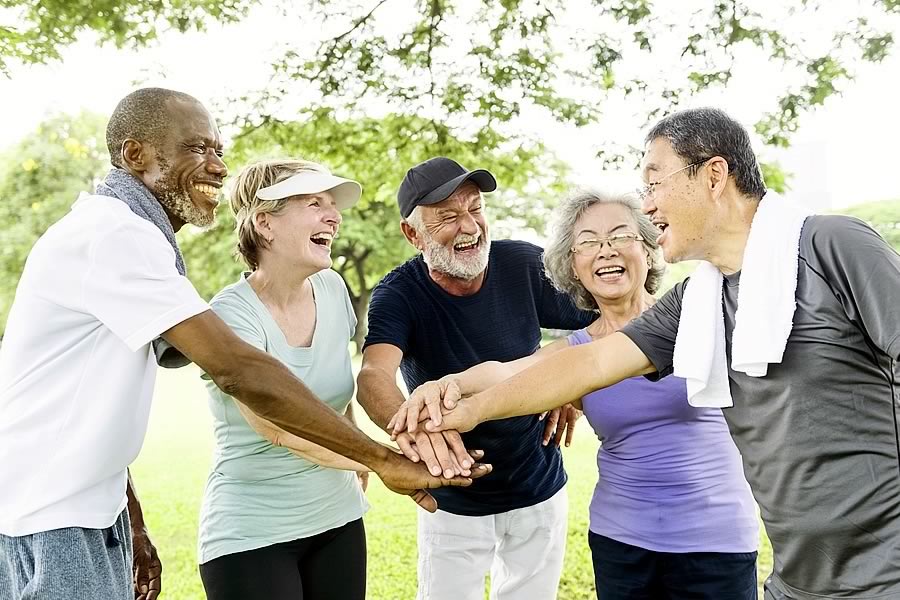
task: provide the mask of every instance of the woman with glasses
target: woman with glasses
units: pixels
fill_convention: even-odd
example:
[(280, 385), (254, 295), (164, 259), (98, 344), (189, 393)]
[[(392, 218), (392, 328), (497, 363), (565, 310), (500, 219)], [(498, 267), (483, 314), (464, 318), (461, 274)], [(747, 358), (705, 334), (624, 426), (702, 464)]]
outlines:
[[(720, 409), (689, 406), (685, 380), (670, 376), (655, 383), (639, 376), (583, 397), (580, 406), (602, 443), (597, 456), (599, 477), (590, 506), (589, 542), (593, 559), (597, 596), (603, 600), (649, 600), (685, 598), (720, 600), (757, 599), (756, 557), (758, 526), (755, 505), (743, 474), (741, 462)], [(571, 345), (586, 343), (613, 334), (652, 305), (664, 271), (656, 240), (659, 234), (632, 197), (608, 195), (592, 191), (575, 194), (558, 207), (544, 261), (546, 273), (559, 290), (569, 294), (580, 308), (597, 311), (598, 318), (586, 328), (542, 348), (531, 357), (510, 363), (486, 363), (419, 388), (394, 420), (405, 419), (409, 410), (415, 414), (452, 384), (466, 393), (475, 393), (506, 378), (550, 354)]]

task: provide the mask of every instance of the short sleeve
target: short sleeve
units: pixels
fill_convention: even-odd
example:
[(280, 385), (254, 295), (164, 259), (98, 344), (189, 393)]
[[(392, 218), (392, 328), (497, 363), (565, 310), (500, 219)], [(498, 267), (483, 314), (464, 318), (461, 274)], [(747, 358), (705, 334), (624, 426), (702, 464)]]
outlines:
[(396, 287), (395, 279), (390, 282), (383, 281), (373, 291), (368, 312), (368, 331), (363, 349), (371, 345), (384, 343), (394, 345), (406, 354), (409, 346), (409, 342), (413, 329), (413, 318), (414, 314), (408, 301)]
[(835, 294), (850, 320), (858, 324), (877, 347), (894, 359), (900, 359), (900, 310), (897, 305), (900, 294), (900, 256), (881, 236), (863, 221), (851, 217), (835, 215), (811, 216), (808, 222), (810, 229), (803, 245), (803, 253), (810, 268), (819, 273)]
[(658, 372), (647, 378), (656, 379), (671, 374), (673, 367), (673, 357), (676, 337), (678, 330), (683, 295), (688, 279), (672, 288), (639, 317), (624, 327), (621, 332), (631, 339), (653, 364)]
[(200, 297), (189, 280), (176, 271), (174, 251), (161, 233), (149, 226), (136, 223), (125, 223), (97, 239), (89, 249), (88, 266), (82, 285), (82, 298), (86, 310), (101, 322), (133, 351), (147, 344), (175, 325), (208, 309), (208, 304)]
[(227, 290), (214, 298), (211, 303), (211, 308), (235, 334), (245, 342), (265, 352), (267, 345), (265, 329), (260, 317), (247, 302), (240, 298), (238, 294), (231, 289)]

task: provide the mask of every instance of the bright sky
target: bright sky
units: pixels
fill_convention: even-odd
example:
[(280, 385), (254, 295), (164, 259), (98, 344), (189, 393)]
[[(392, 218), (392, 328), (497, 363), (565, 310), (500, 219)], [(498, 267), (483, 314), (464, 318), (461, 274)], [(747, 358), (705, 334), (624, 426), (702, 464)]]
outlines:
[[(210, 27), (210, 32), (166, 35), (160, 44), (140, 52), (118, 51), (111, 47), (97, 47), (89, 34), (75, 46), (63, 49), (64, 61), (50, 65), (14, 69), (10, 79), (0, 79), (0, 95), (4, 109), (0, 113), (0, 149), (13, 144), (49, 115), (60, 112), (72, 113), (85, 109), (109, 115), (118, 100), (134, 88), (145, 85), (161, 85), (185, 91), (203, 100), (213, 111), (230, 96), (262, 88), (268, 79), (267, 58), (279, 54), (278, 44), (297, 39), (297, 45), (308, 44), (301, 19), (288, 19), (269, 8), (254, 9), (240, 24)], [(792, 174), (790, 194), (816, 209), (825, 210), (866, 201), (900, 198), (898, 179), (891, 166), (900, 132), (897, 103), (900, 94), (900, 51), (896, 48), (881, 65), (860, 65), (856, 80), (819, 110), (804, 116), (791, 148), (783, 152), (759, 148), (763, 160), (777, 160)], [(623, 186), (632, 184), (634, 174), (604, 172), (595, 156), (599, 139), (613, 140), (620, 145), (641, 146), (643, 122), (625, 102), (607, 102), (601, 122), (585, 131), (566, 128), (538, 116), (525, 124), (573, 168), (573, 183)], [(743, 74), (727, 86), (683, 105), (718, 105), (751, 126), (773, 99), (766, 88), (778, 89), (779, 83), (766, 66), (748, 57), (735, 68)], [(900, 19), (892, 22), (895, 37), (900, 44)], [(686, 6), (682, 1), (668, 6)]]

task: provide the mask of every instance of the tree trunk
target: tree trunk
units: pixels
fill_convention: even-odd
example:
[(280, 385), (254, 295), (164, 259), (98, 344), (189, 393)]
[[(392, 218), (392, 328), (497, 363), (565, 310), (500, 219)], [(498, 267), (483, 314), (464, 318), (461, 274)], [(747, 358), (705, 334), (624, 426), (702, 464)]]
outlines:
[(367, 332), (367, 313), (372, 290), (364, 290), (359, 296), (351, 295), (351, 302), (358, 322), (353, 339), (356, 345), (356, 354), (361, 353)]

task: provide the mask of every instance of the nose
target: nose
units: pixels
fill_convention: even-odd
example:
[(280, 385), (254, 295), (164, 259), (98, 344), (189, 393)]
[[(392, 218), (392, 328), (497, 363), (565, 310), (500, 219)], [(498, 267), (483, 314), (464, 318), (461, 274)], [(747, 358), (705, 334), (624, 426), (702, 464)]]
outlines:
[(475, 235), (480, 231), (480, 227), (473, 216), (469, 213), (464, 213), (459, 221), (459, 226), (461, 233), (464, 233), (468, 235)]
[(220, 180), (225, 178), (228, 173), (227, 167), (222, 159), (215, 151), (211, 150), (207, 155), (206, 168), (207, 172), (218, 177)]
[(656, 212), (656, 208), (652, 193), (642, 197), (641, 204), (641, 209), (643, 213), (649, 216)]
[(335, 205), (332, 204), (329, 208), (329, 210), (325, 211), (324, 216), (325, 222), (331, 225), (340, 225), (342, 222), (342, 216), (340, 212)]
[(600, 247), (597, 253), (597, 258), (610, 258), (616, 256), (619, 254), (617, 249), (613, 248), (611, 241), (607, 240), (601, 242)]

